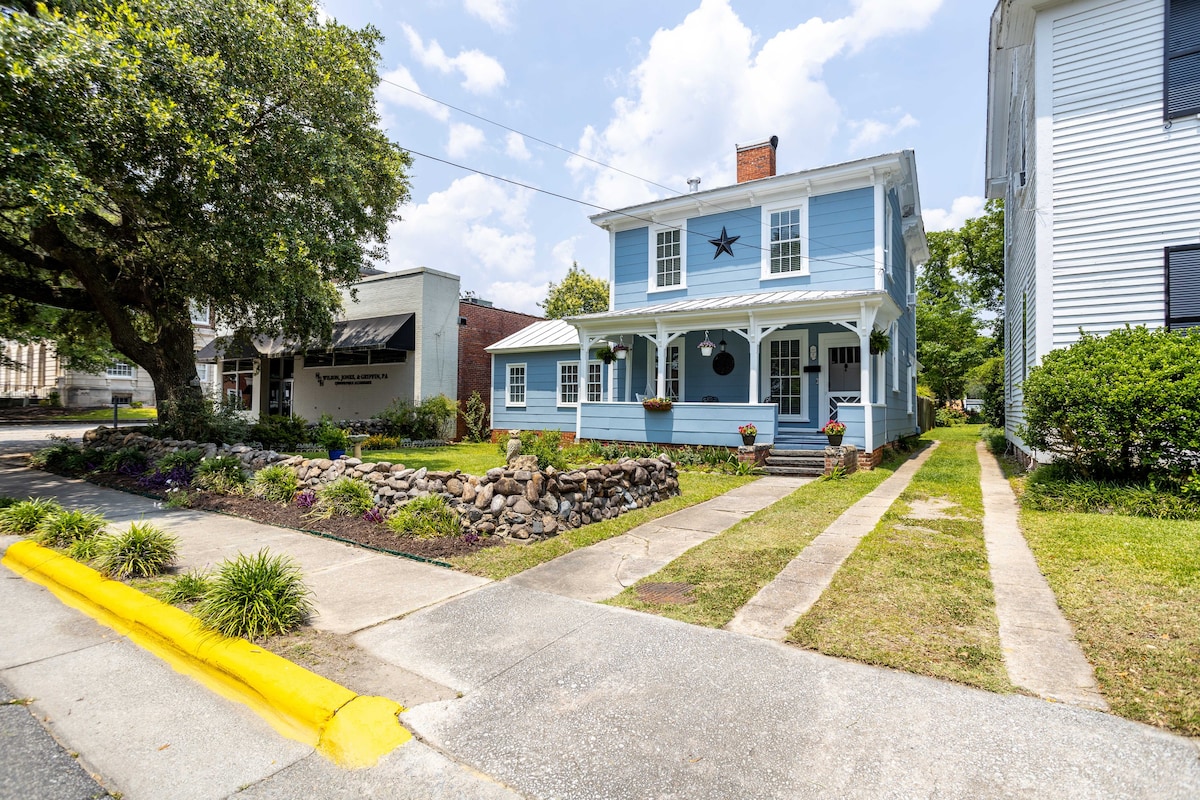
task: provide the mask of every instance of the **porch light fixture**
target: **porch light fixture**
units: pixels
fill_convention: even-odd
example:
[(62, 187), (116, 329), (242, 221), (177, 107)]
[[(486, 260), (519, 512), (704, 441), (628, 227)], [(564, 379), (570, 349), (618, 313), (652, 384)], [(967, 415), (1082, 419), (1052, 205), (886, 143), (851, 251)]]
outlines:
[(719, 342), (720, 352), (725, 353), (727, 344), (724, 338)]
[(627, 355), (628, 347), (624, 345), (622, 336), (619, 343), (612, 348), (614, 356), (618, 360), (625, 360)]
[(704, 339), (700, 342), (698, 346), (703, 357), (708, 357), (712, 356), (716, 345), (710, 340), (708, 330), (705, 331)]

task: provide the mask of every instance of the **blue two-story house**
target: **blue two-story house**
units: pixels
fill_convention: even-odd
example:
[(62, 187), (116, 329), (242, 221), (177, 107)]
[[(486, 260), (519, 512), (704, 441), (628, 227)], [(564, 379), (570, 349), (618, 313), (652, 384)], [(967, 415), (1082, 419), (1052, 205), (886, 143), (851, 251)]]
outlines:
[[(928, 258), (913, 153), (906, 151), (784, 175), (775, 175), (777, 138), (738, 148), (738, 184), (598, 214), (590, 219), (610, 235), (610, 304), (606, 312), (536, 323), (488, 348), (493, 358), (492, 429), (561, 429), (581, 439), (732, 446), (742, 444), (739, 427), (753, 422), (761, 444), (824, 445), (819, 430), (832, 418), (847, 425), (844, 441), (877, 455), (886, 443), (917, 432), (916, 393), (915, 269)], [(669, 411), (646, 409), (642, 399), (667, 396), (674, 401)], [(879, 353), (883, 333), (888, 349)]]

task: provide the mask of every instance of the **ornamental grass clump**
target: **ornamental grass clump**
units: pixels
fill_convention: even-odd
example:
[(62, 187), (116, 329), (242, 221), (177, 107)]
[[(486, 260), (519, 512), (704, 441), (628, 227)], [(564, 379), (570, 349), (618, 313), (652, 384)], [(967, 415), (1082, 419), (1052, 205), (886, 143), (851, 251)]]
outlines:
[(196, 571), (190, 571), (173, 578), (168, 585), (160, 591), (159, 597), (162, 601), (171, 605), (179, 605), (200, 600), (208, 591), (211, 585), (211, 579), (204, 573)]
[(60, 510), (44, 517), (33, 533), (34, 540), (44, 546), (58, 548), (72, 548), (79, 544), (78, 554), (86, 561), (95, 551), (89, 548), (89, 543), (102, 536), (108, 521), (99, 513), (76, 510)]
[(0, 509), (0, 534), (27, 535), (33, 532), (47, 516), (62, 511), (62, 507), (54, 500), (41, 498), (36, 499), (30, 498), (29, 500), (17, 502), (4, 508)]
[(135, 522), (125, 531), (105, 537), (100, 543), (96, 559), (97, 568), (109, 577), (121, 580), (140, 577), (152, 577), (161, 573), (175, 562), (177, 554), (177, 539), (153, 524)]
[(457, 535), (462, 531), (458, 515), (450, 508), (442, 497), (437, 495), (429, 495), (415, 498), (397, 509), (388, 519), (386, 524), (395, 533), (422, 539), (429, 539)]
[(193, 609), (194, 616), (223, 635), (253, 639), (287, 632), (299, 626), (313, 610), (309, 597), (310, 593), (303, 583), (300, 570), (291, 560), (283, 556), (272, 556), (264, 549), (251, 556), (241, 554), (235, 559), (222, 564), (203, 597)]
[(219, 494), (240, 494), (248, 482), (241, 461), (237, 456), (227, 455), (202, 460), (191, 483), (197, 488)]
[(319, 518), (328, 518), (335, 515), (354, 516), (361, 516), (375, 505), (373, 489), (363, 480), (347, 477), (342, 477), (315, 490), (316, 501), (311, 514)]
[(300, 480), (294, 471), (288, 467), (277, 464), (266, 467), (255, 474), (251, 482), (250, 491), (255, 496), (272, 502), (287, 503), (293, 500), (300, 488)]

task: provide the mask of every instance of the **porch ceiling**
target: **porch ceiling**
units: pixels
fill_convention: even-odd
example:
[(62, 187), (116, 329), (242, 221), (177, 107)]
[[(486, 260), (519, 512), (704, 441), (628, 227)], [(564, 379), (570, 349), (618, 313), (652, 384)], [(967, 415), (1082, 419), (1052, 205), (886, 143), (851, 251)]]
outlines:
[(886, 325), (900, 316), (900, 309), (886, 292), (866, 290), (791, 290), (715, 297), (682, 299), (614, 311), (570, 317), (566, 320), (578, 329), (592, 333), (637, 333), (661, 322), (673, 330), (686, 325), (716, 327), (745, 327), (752, 320), (756, 323), (771, 325), (831, 321), (856, 322), (865, 309), (876, 311), (876, 322)]

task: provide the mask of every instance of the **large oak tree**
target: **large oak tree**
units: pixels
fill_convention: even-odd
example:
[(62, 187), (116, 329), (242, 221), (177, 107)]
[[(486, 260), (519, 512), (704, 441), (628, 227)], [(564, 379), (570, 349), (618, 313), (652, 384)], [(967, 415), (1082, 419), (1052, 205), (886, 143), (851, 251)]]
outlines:
[(328, 337), (340, 302), (336, 285), (351, 282), (380, 253), (398, 205), (408, 197), (408, 155), (386, 139), (375, 110), (379, 34), (371, 28), (359, 31), (319, 17), (309, 0), (62, 0), (48, 3), (12, 2), (0, 17), (0, 317), (7, 334), (47, 334), (67, 350), (106, 339), (118, 353), (149, 371), (164, 418), (188, 414), (201, 403), (194, 363), (190, 304), (209, 305), (217, 322), (237, 330), (311, 340)]

